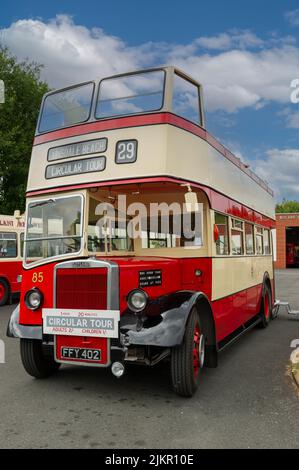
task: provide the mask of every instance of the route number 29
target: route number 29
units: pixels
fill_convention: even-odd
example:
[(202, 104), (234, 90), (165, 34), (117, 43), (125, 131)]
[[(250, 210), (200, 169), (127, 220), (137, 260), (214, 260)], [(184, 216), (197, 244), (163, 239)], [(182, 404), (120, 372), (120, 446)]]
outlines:
[(33, 272), (32, 278), (32, 282), (37, 283), (42, 283), (44, 279), (43, 272), (35, 272), (34, 274)]
[(136, 161), (137, 157), (137, 141), (135, 140), (127, 140), (125, 141), (121, 141), (117, 142), (116, 149), (116, 163), (120, 164), (123, 163), (132, 163)]

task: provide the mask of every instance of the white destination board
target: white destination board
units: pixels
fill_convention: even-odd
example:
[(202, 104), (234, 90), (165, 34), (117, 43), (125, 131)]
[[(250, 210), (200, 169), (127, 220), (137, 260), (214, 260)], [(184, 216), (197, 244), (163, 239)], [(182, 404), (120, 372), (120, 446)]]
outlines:
[(118, 325), (120, 317), (120, 312), (117, 310), (91, 310), (48, 308), (44, 308), (42, 311), (43, 325), (43, 333), (46, 334), (62, 335), (79, 336), (89, 336), (96, 337), (117, 338), (118, 336)]

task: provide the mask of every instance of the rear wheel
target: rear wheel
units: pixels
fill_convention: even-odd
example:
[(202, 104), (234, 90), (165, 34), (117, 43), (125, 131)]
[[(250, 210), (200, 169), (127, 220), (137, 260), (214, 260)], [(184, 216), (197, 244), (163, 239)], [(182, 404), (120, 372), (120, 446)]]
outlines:
[(0, 279), (0, 306), (2, 306), (6, 304), (9, 296), (9, 286), (7, 282), (3, 279)]
[(271, 319), (272, 311), (272, 297), (271, 290), (268, 284), (265, 284), (263, 291), (261, 306), (260, 314), (261, 320), (260, 327), (262, 328), (266, 328), (269, 324)]
[(43, 347), (42, 341), (38, 340), (26, 339), (21, 339), (20, 344), (21, 359), (24, 368), (28, 374), (36, 378), (46, 378), (50, 376), (60, 367), (59, 363), (55, 362), (53, 355)]
[(187, 397), (191, 397), (198, 387), (202, 369), (204, 362), (205, 343), (203, 334), (201, 332), (199, 316), (197, 310), (193, 309), (188, 319), (182, 344), (172, 349), (171, 360), (171, 368), (172, 384), (175, 392), (179, 395)]

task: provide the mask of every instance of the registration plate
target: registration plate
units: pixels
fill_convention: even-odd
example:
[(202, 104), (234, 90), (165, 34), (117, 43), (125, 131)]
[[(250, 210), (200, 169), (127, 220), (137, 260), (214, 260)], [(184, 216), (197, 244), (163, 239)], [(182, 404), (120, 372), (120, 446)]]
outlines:
[(66, 336), (58, 335), (54, 336), (55, 356), (55, 361), (63, 363), (75, 363), (79, 365), (85, 365), (101, 367), (107, 367), (110, 363), (110, 340), (106, 338), (75, 336)]
[(95, 362), (100, 362), (101, 360), (101, 350), (95, 349), (84, 348), (68, 347), (61, 347), (61, 358), (67, 359), (84, 360)]

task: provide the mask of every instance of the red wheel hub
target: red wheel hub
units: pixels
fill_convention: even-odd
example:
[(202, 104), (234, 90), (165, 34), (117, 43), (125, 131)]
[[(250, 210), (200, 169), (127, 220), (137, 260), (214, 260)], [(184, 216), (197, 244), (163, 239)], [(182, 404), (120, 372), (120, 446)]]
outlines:
[(194, 330), (193, 351), (193, 365), (194, 377), (198, 377), (199, 369), (203, 366), (204, 356), (204, 343), (203, 336), (200, 331), (199, 325), (197, 323)]

